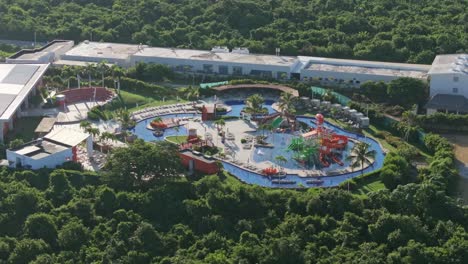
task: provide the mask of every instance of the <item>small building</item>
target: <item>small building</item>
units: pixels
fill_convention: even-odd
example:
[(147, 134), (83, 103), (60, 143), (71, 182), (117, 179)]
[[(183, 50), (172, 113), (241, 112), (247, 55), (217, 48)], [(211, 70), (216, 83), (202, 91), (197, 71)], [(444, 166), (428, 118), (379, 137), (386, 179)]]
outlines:
[(357, 110), (353, 109), (351, 109), (347, 111), (347, 113), (349, 117), (353, 117), (357, 112)]
[(320, 100), (318, 99), (311, 99), (311, 104), (316, 107), (319, 106), (320, 106)]
[(47, 134), (52, 131), (53, 128), (56, 121), (56, 118), (48, 117), (44, 117), (40, 122), (36, 128), (34, 132), (35, 132), (37, 138), (45, 136)]
[(189, 150), (188, 148), (184, 150), (180, 151), (179, 155), (182, 161), (182, 164), (191, 171), (195, 171), (200, 172), (207, 174), (213, 174), (218, 172), (220, 168), (218, 166), (216, 160), (210, 157), (204, 156), (201, 153)]
[(216, 104), (206, 104), (208, 105), (203, 105), (201, 110), (202, 112), (202, 121), (214, 120), (216, 117)]
[(92, 152), (92, 139), (90, 135), (68, 128), (61, 128), (51, 132), (42, 138), (27, 143), (15, 149), (8, 149), (6, 152), (8, 162), (10, 167), (15, 168), (41, 169), (42, 168), (55, 168), (68, 161), (77, 161), (77, 147), (80, 143), (85, 141), (88, 154), (89, 156)]
[(359, 122), (359, 123), (361, 127), (361, 128), (365, 128), (369, 127), (370, 123), (370, 119), (367, 117), (360, 117)]

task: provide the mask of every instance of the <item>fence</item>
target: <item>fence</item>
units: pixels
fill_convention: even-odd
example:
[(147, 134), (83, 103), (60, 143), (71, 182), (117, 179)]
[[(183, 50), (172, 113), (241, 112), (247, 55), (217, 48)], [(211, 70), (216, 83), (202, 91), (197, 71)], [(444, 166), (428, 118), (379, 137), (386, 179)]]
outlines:
[(203, 89), (210, 88), (223, 85), (227, 85), (229, 82), (227, 81), (223, 81), (221, 82), (205, 83), (201, 83), (199, 87)]
[(350, 100), (351, 102), (351, 99), (341, 94), (335, 92), (324, 88), (313, 86), (311, 87), (310, 87), (312, 95), (313, 98), (313, 94), (318, 94), (321, 96), (325, 95), (328, 92), (330, 92), (337, 100), (341, 105), (347, 105)]

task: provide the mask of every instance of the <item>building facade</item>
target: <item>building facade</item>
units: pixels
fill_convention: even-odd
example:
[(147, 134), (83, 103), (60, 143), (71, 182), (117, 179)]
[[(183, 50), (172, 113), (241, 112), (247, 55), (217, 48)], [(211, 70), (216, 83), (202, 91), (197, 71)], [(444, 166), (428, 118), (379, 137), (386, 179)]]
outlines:
[(15, 122), (17, 118), (21, 117), (22, 111), (28, 109), (30, 106), (30, 101), (37, 91), (37, 87), (41, 85), (43, 76), (48, 68), (50, 64), (0, 64), (0, 127), (2, 130), (0, 134), (0, 142), (2, 142), (5, 135), (14, 128)]
[(447, 55), (437, 55), (428, 74), (430, 77), (430, 100), (426, 106), (429, 115), (430, 114), (436, 112), (463, 113), (468, 113), (468, 103), (466, 102), (468, 99), (468, 54), (451, 54)]

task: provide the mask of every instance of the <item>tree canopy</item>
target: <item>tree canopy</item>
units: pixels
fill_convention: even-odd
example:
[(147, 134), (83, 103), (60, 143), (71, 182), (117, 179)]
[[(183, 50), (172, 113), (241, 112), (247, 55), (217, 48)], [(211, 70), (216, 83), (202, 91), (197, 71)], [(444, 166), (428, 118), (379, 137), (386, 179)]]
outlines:
[(378, 0), (372, 1), (356, 0), (329, 0), (325, 1), (277, 0), (264, 1), (256, 0), (222, 0), (218, 1), (206, 0), (195, 1), (143, 0), (130, 1), (116, 0), (82, 0), (76, 1), (36, 0), (28, 1), (13, 0), (0, 2), (0, 37), (32, 40), (35, 31), (39, 40), (70, 39), (77, 41), (88, 39), (99, 41), (148, 44), (154, 46), (177, 47), (209, 49), (216, 45), (226, 45), (232, 47), (245, 46), (254, 52), (274, 54), (276, 48), (281, 48), (281, 53), (287, 55), (307, 55), (421, 63), (431, 63), (437, 53), (454, 53), (467, 48), (468, 42), (466, 27), (468, 20), (467, 0), (450, 1), (446, 0), (438, 1), (423, 0), (419, 1), (402, 1)]

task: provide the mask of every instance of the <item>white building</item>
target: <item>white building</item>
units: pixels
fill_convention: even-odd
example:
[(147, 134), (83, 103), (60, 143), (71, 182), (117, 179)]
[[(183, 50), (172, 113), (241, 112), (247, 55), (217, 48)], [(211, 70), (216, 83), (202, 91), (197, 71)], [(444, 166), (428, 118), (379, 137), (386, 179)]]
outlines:
[(67, 161), (77, 161), (76, 148), (81, 142), (85, 141), (86, 146), (88, 153), (92, 153), (92, 139), (90, 135), (68, 128), (62, 128), (54, 130), (42, 138), (28, 143), (20, 147), (13, 149), (9, 149), (6, 151), (8, 163), (10, 167), (15, 168), (21, 167), (30, 169), (51, 168), (55, 168)]
[(132, 66), (130, 63), (131, 56), (146, 46), (127, 44), (109, 43), (84, 41), (71, 49), (61, 56), (61, 61), (57, 61), (60, 64), (77, 65), (81, 64), (78, 62), (98, 63), (102, 61), (105, 61), (110, 64), (115, 64), (126, 68)]
[(429, 72), (430, 80), (430, 95), (431, 99), (426, 106), (427, 112), (429, 114), (439, 111), (441, 112), (462, 113), (468, 113), (468, 54), (451, 54), (447, 55), (437, 55)]
[(176, 71), (187, 72), (194, 72), (202, 74), (235, 75), (247, 75), (267, 78), (288, 79), (295, 68), (299, 63), (298, 59), (294, 57), (268, 55), (250, 54), (247, 49), (235, 49), (231, 52), (225, 49), (216, 48), (211, 51), (165, 48), (143, 48), (133, 55), (132, 54), (131, 63), (133, 65), (139, 62), (164, 64)]
[(6, 63), (17, 64), (42, 64), (51, 63), (60, 59), (62, 55), (71, 49), (74, 45), (74, 41), (64, 40), (55, 40), (40, 48), (34, 49), (24, 49), (16, 53), (10, 57), (6, 59)]
[(403, 77), (409, 77), (423, 80), (427, 80), (427, 73), (431, 66), (418, 64), (396, 63), (357, 60), (336, 59), (317, 57), (312, 57), (298, 56), (303, 66), (300, 71), (301, 80), (305, 81), (309, 81), (313, 80), (322, 82), (323, 84), (334, 85), (348, 85), (351, 87), (358, 87), (363, 83), (367, 81), (380, 81), (389, 82), (395, 79)]
[(0, 142), (2, 142), (4, 137), (9, 131), (13, 129), (16, 119), (21, 116), (21, 111), (29, 108), (29, 99), (36, 94), (37, 88), (41, 83), (42, 78), (49, 66), (49, 64), (0, 64), (0, 126), (2, 130), (0, 134)]

